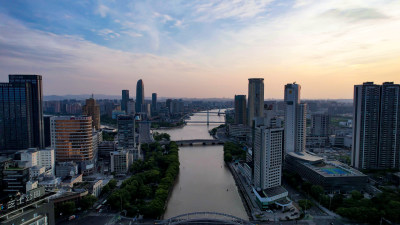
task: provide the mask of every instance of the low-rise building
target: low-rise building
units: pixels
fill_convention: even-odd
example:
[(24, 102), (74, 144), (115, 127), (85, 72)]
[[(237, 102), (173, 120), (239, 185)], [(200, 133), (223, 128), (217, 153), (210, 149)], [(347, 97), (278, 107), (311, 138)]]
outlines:
[(70, 176), (63, 180), (61, 185), (65, 187), (69, 187), (71, 188), (75, 185), (73, 184), (81, 183), (83, 180), (83, 176), (82, 174), (78, 174), (80, 175)]
[(46, 168), (43, 166), (32, 166), (34, 167), (30, 167), (30, 177), (32, 178), (36, 178), (45, 173), (46, 169), (45, 171)]
[(349, 192), (353, 190), (364, 190), (368, 177), (359, 171), (337, 161), (327, 161), (322, 158), (306, 152), (292, 152), (285, 155), (285, 168), (290, 171), (299, 174), (304, 179), (315, 185), (319, 185), (329, 192)]
[(73, 176), (78, 174), (78, 165), (74, 162), (58, 162), (56, 165), (56, 176), (59, 177), (63, 178), (67, 176)]
[(25, 195), (16, 196), (15, 199), (10, 200), (6, 203), (1, 203), (1, 209), (2, 213), (0, 213), (0, 224), (8, 225), (21, 224), (30, 224), (28, 225), (36, 224), (40, 225), (51, 224), (55, 224), (54, 209), (54, 205), (49, 199), (49, 194), (45, 194), (44, 188), (37, 188), (30, 191)]
[(130, 165), (129, 160), (129, 152), (125, 150), (121, 150), (123, 151), (118, 151), (112, 152), (110, 153), (111, 161), (111, 172), (115, 172), (117, 174), (126, 174), (128, 170)]

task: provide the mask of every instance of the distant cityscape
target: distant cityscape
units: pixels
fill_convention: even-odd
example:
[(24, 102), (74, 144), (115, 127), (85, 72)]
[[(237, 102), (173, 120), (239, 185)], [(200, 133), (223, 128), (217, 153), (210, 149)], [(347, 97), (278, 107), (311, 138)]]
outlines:
[[(42, 83), (46, 76), (14, 74), (9, 76), (9, 83), (0, 83), (0, 174), (1, 178), (0, 215), (0, 224), (60, 224), (85, 223), (78, 217), (104, 212), (121, 217), (121, 223), (139, 222), (184, 224), (183, 220), (172, 221), (163, 217), (174, 182), (177, 178), (179, 169), (174, 161), (175, 148), (187, 145), (215, 145), (224, 144), (224, 160), (234, 179), (248, 216), (248, 221), (235, 221), (227, 224), (269, 222), (306, 224), (310, 221), (323, 224), (349, 224), (353, 223), (390, 224), (400, 223), (400, 192), (400, 85), (392, 82), (377, 84), (370, 82), (354, 85), (354, 101), (340, 100), (301, 100), (301, 84), (294, 82), (282, 86), (284, 100), (266, 100), (268, 92), (264, 90), (264, 78), (248, 78), (248, 95), (236, 95), (229, 99), (208, 99), (166, 98), (155, 93), (146, 93), (146, 82), (138, 79), (135, 91), (121, 89), (121, 96), (115, 99), (100, 99), (94, 94), (86, 99), (58, 99), (53, 96), (45, 100)], [(195, 123), (206, 124), (219, 123), (210, 132), (210, 139), (171, 140), (168, 129), (180, 129)], [(125, 190), (133, 181), (152, 188), (127, 192), (148, 193), (146, 197), (137, 197), (141, 202), (123, 205), (122, 194), (117, 199), (113, 193)], [(224, 117), (225, 122), (209, 121), (212, 113)], [(159, 172), (148, 168), (151, 160), (158, 162)], [(194, 114), (205, 114), (202, 121), (190, 120)], [(391, 209), (382, 206), (388, 198), (392, 199)], [(154, 204), (155, 199), (162, 199), (161, 204)], [(147, 173), (138, 180), (138, 173)], [(134, 206), (145, 203), (146, 207)]]

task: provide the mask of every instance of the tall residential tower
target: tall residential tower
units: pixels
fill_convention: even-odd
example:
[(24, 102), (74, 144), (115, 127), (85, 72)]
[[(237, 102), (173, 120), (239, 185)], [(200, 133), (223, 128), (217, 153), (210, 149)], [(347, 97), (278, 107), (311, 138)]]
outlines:
[(306, 137), (306, 119), (307, 105), (304, 103), (300, 103), (300, 94), (301, 86), (295, 83), (285, 85), (284, 101), (285, 103), (285, 153), (294, 152), (300, 152), (305, 151)]
[(252, 127), (254, 118), (263, 116), (264, 102), (264, 79), (262, 78), (250, 78), (249, 80), (248, 93), (248, 121), (247, 121), (249, 126)]
[(383, 83), (383, 85), (378, 85), (371, 82), (366, 82), (361, 85), (354, 85), (354, 94), (353, 134), (352, 157), (352, 166), (361, 169), (399, 169), (400, 135), (400, 85), (389, 82)]

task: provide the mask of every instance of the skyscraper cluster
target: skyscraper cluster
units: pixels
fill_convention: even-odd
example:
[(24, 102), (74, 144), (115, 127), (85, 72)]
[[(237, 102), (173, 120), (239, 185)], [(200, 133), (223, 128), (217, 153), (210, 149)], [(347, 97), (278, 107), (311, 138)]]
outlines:
[(361, 85), (355, 85), (354, 90), (353, 136), (352, 155), (351, 162), (354, 167), (361, 169), (399, 169), (400, 153), (400, 85), (392, 82), (386, 82), (381, 85), (374, 84), (373, 82), (366, 82)]

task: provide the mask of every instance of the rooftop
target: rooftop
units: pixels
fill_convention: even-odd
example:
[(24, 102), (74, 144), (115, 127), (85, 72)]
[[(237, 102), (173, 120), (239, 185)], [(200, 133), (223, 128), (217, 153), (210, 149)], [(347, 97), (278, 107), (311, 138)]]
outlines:
[(310, 163), (316, 163), (323, 160), (323, 158), (316, 156), (306, 152), (290, 152), (286, 154), (301, 160), (304, 161), (306, 161)]

